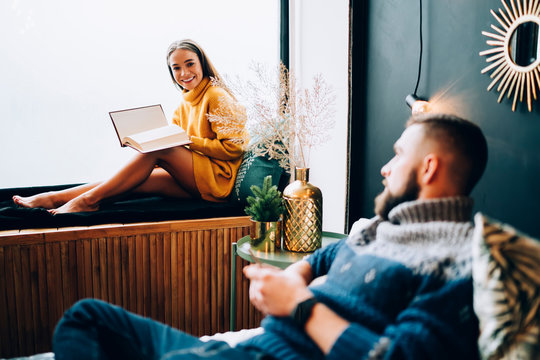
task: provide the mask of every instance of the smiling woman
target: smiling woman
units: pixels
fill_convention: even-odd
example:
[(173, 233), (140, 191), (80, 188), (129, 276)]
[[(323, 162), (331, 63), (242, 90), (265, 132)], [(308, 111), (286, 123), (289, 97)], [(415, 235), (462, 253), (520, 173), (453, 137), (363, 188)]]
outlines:
[(192, 51), (184, 49), (176, 49), (169, 55), (168, 60), (170, 69), (177, 84), (187, 91), (193, 90), (201, 81), (203, 77), (203, 72), (201, 64), (197, 59), (197, 55)]
[(96, 0), (91, 5), (63, 0), (56, 0), (46, 6), (38, 2), (5, 1), (0, 4), (0, 31), (2, 38), (0, 77), (0, 161), (4, 170), (0, 179), (0, 188), (75, 183), (100, 180), (108, 177), (133, 155), (133, 150), (119, 148), (108, 113), (112, 110), (161, 103), (170, 122), (181, 95), (170, 86), (168, 71), (164, 65), (164, 50), (175, 38), (194, 38), (205, 48), (216, 65), (225, 74), (235, 75), (242, 73), (253, 60), (278, 64), (278, 34), (279, 16), (276, 2), (255, 3), (247, 0), (191, 2), (158, 0), (153, 2)]
[[(183, 92), (182, 100), (173, 117), (173, 122), (185, 131), (190, 141), (188, 145), (180, 145), (138, 154), (111, 177), (105, 181), (91, 184), (85, 184), (59, 191), (47, 192), (28, 197), (13, 196), (13, 201), (21, 207), (34, 208), (47, 208), (52, 214), (97, 211), (102, 201), (127, 194), (131, 192), (160, 195), (177, 198), (201, 198), (205, 200), (218, 202), (225, 201), (232, 190), (238, 168), (242, 160), (243, 148), (247, 141), (244, 110), (229, 93), (226, 89), (212, 84), (211, 78), (223, 82), (200, 46), (191, 40), (180, 40), (170, 45), (167, 54), (167, 65), (175, 83)], [(227, 114), (227, 127), (234, 129), (232, 133), (224, 130), (223, 126), (209, 120), (210, 116), (219, 112)]]

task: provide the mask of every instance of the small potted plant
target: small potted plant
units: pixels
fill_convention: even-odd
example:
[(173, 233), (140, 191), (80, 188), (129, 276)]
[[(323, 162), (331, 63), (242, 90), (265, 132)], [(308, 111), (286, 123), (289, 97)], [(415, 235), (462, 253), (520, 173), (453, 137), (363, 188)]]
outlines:
[(261, 188), (253, 184), (250, 188), (254, 196), (248, 196), (246, 200), (248, 204), (245, 209), (245, 213), (251, 217), (252, 224), (251, 229), (251, 245), (252, 249), (268, 252), (273, 252), (277, 249), (281, 249), (281, 225), (282, 227), (281, 217), (284, 210), (282, 195), (275, 185), (272, 185), (272, 175), (265, 177)]

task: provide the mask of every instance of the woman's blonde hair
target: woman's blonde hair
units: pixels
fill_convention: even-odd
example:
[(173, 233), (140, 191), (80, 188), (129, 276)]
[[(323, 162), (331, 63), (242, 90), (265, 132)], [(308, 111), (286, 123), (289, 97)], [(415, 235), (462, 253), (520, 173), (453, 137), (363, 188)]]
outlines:
[(169, 46), (167, 53), (167, 64), (170, 75), (173, 82), (178, 89), (183, 90), (183, 87), (179, 84), (177, 82), (173, 74), (170, 62), (170, 56), (175, 50), (182, 49), (188, 50), (195, 53), (200, 61), (204, 77), (214, 78), (220, 85), (220, 87), (223, 87), (232, 97), (233, 95), (230, 90), (225, 84), (223, 80), (202, 48), (195, 41), (188, 39), (176, 41)]

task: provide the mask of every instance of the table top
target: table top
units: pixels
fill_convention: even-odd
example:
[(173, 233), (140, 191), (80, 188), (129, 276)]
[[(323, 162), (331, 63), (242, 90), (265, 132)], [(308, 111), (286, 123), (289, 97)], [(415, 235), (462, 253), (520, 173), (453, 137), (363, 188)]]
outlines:
[[(285, 268), (289, 265), (302, 259), (312, 253), (294, 252), (281, 249), (271, 253), (257, 250), (253, 251), (255, 255), (261, 262), (283, 268)], [(252, 262), (254, 261), (251, 256), (249, 251), (250, 247), (250, 237), (248, 234), (237, 241), (237, 254), (242, 258), (248, 261)], [(324, 247), (346, 237), (348, 235), (331, 232), (322, 232), (322, 247)]]

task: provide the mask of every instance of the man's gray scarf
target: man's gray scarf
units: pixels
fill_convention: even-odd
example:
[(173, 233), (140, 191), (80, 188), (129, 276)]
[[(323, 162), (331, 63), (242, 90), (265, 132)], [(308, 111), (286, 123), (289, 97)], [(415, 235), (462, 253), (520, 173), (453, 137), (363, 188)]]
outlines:
[(358, 254), (371, 254), (387, 258), (399, 262), (412, 269), (415, 273), (436, 275), (449, 279), (460, 277), (469, 276), (471, 271), (471, 244), (473, 232), (473, 227), (470, 221), (473, 202), (470, 197), (457, 197), (423, 200), (417, 200), (403, 203), (390, 210), (388, 221), (384, 221), (379, 217), (374, 217), (358, 232), (350, 236), (347, 242)]

